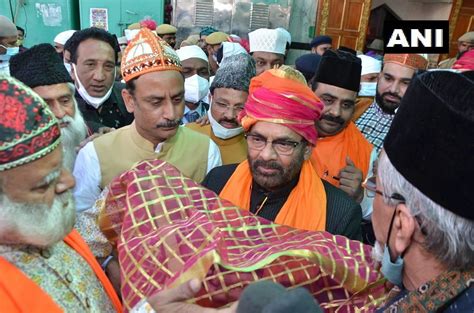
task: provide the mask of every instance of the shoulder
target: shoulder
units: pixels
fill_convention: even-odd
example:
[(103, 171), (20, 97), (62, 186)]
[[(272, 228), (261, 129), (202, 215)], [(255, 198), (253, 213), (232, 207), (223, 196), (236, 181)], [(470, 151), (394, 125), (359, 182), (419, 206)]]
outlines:
[(207, 175), (202, 183), (203, 186), (213, 191), (218, 194), (221, 192), (227, 182), (233, 174), (239, 164), (230, 164), (226, 165), (220, 166), (211, 170)]
[(185, 127), (192, 130), (208, 136), (210, 135), (210, 131), (211, 127), (210, 124), (203, 125), (193, 122), (194, 123), (189, 123), (185, 125)]
[(133, 126), (129, 125), (117, 129), (105, 134), (101, 135), (93, 140), (94, 145), (109, 144), (107, 143), (113, 142), (116, 138), (121, 136), (129, 131), (130, 127), (132, 127)]
[(210, 137), (198, 131), (186, 126), (180, 126), (179, 129), (180, 133), (188, 138), (192, 138), (193, 140), (197, 140), (209, 142), (211, 140)]

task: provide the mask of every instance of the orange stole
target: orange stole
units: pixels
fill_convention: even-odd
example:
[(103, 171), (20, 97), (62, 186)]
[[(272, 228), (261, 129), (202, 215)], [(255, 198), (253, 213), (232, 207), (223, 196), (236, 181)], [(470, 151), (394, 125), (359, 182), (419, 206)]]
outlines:
[(373, 147), (365, 138), (352, 121), (344, 130), (335, 136), (331, 136), (318, 138), (316, 145), (312, 152), (311, 161), (319, 176), (338, 188), (340, 182), (332, 177), (339, 177), (339, 173), (346, 165), (346, 156), (349, 156), (357, 168), (363, 171), (363, 180), (367, 175), (370, 161), (370, 157)]
[[(275, 223), (290, 226), (299, 229), (315, 231), (315, 230), (324, 231), (326, 224), (326, 195), (323, 183), (316, 173), (309, 160), (303, 162), (299, 180), (297, 184), (290, 194), (288, 198), (275, 219)], [(250, 170), (248, 161), (246, 160), (239, 165), (224, 187), (219, 196), (247, 211), (250, 209), (250, 202), (252, 182), (252, 176)]]
[[(40, 312), (58, 313), (63, 311), (45, 291), (21, 271), (12, 264), (0, 256), (0, 312), (29, 312), (33, 313)], [(114, 307), (117, 312), (123, 312), (121, 303), (110, 282), (86, 244), (77, 231), (73, 230), (69, 235), (64, 238), (64, 242), (81, 255), (92, 269), (102, 284)]]
[(368, 109), (373, 102), (375, 97), (371, 97), (361, 96), (356, 99), (355, 108), (353, 115), (351, 120), (354, 122), (362, 116), (364, 112)]

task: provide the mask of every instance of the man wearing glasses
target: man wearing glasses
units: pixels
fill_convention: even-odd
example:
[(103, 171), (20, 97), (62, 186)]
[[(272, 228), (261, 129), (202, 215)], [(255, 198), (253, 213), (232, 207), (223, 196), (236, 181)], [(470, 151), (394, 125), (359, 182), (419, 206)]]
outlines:
[(202, 184), (217, 193), (223, 198), (242, 208), (276, 223), (308, 230), (322, 230), (356, 239), (361, 239), (361, 207), (342, 191), (319, 178), (309, 159), (317, 137), (317, 133), (314, 121), (319, 119), (322, 107), (321, 102), (306, 84), (304, 77), (298, 72), (288, 67), (284, 66), (279, 69), (269, 70), (256, 77), (251, 81), (248, 98), (245, 107), (239, 116), (248, 144), (248, 152), (247, 159), (238, 165), (230, 165), (219, 167), (211, 171)]

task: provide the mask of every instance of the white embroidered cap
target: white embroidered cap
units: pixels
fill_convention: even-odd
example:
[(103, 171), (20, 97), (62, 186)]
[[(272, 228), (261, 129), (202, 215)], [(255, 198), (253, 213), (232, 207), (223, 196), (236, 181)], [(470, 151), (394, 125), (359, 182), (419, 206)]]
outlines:
[(363, 75), (375, 73), (379, 73), (381, 72), (382, 62), (372, 57), (365, 55), (358, 55), (357, 57), (361, 59), (362, 63), (361, 77)]
[(182, 47), (178, 50), (176, 50), (176, 52), (181, 62), (182, 61), (192, 58), (197, 58), (202, 60), (208, 63), (208, 59), (202, 48), (196, 45), (189, 45), (191, 46), (186, 46)]
[(287, 39), (285, 35), (280, 31), (273, 29), (261, 28), (249, 33), (250, 53), (258, 51), (275, 53), (284, 55), (286, 49)]

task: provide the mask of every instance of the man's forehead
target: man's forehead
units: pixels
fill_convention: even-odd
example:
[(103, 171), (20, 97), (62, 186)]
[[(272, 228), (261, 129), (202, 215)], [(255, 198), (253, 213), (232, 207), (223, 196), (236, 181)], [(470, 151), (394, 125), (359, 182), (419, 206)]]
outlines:
[(37, 93), (43, 98), (53, 98), (60, 97), (66, 95), (72, 95), (72, 91), (70, 87), (69, 87), (67, 83), (59, 83), (61, 84), (47, 85), (34, 87), (33, 90)]
[[(113, 47), (108, 43), (101, 40), (94, 39), (90, 38), (92, 39), (87, 39), (80, 43), (78, 47), (78, 51), (83, 50), (87, 50), (87, 53), (78, 53), (78, 57), (84, 60), (87, 59), (110, 60), (109, 59), (113, 62), (115, 56)], [(106, 54), (103, 53), (106, 51)]]
[(254, 52), (253, 53), (253, 57), (256, 59), (260, 59), (268, 61), (277, 61), (282, 59), (283, 57), (282, 55), (270, 52), (256, 51)]
[(336, 86), (318, 82), (316, 91), (315, 91), (318, 96), (320, 96), (326, 94), (330, 94), (332, 97), (345, 100), (349, 100), (353, 101), (355, 100), (357, 96), (357, 92)]
[(183, 69), (188, 68), (208, 68), (208, 63), (201, 59), (197, 58), (190, 58), (182, 61), (181, 62)]
[(396, 78), (403, 79), (412, 79), (413, 76), (415, 72), (416, 71), (412, 68), (398, 64), (390, 62), (391, 63), (385, 63), (383, 67), (382, 72), (390, 75)]
[(301, 136), (292, 130), (288, 127), (277, 123), (268, 122), (264, 121), (258, 121), (250, 130), (251, 133), (255, 133), (267, 137), (265, 138), (280, 139), (278, 138), (286, 139), (291, 138), (297, 140), (301, 138)]

